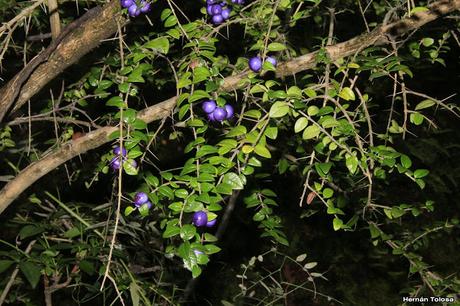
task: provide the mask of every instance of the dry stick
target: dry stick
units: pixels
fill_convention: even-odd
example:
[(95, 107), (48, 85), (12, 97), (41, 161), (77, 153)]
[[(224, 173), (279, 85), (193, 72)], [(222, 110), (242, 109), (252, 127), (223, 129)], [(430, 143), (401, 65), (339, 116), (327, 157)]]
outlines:
[(28, 7), (23, 10), (12, 19), (9, 21), (3, 24), (0, 28), (0, 36), (2, 35), (4, 31), (8, 30), (15, 24), (20, 20), (31, 14), (36, 8), (42, 4), (46, 0), (39, 0), (35, 2), (35, 3)]
[[(7, 284), (3, 290), (2, 294), (0, 297), (0, 306), (3, 305), (4, 302), (16, 278), (19, 271), (19, 266), (17, 266), (13, 272)], [(26, 254), (30, 253), (31, 250), (33, 246), (36, 242), (36, 240), (34, 240), (30, 242), (26, 249), (24, 253)]]
[(50, 22), (51, 32), (53, 40), (57, 38), (59, 35), (61, 31), (61, 25), (60, 18), (58, 10), (58, 4), (56, 0), (48, 0), (48, 8), (50, 15)]
[[(0, 191), (0, 214), (27, 188), (40, 178), (72, 158), (111, 141), (108, 136), (115, 131), (118, 127), (107, 126), (89, 133), (82, 137), (68, 143), (41, 159), (31, 164), (22, 171)], [(444, 14), (460, 9), (460, 0), (453, 1), (439, 1), (430, 6), (430, 10), (414, 14), (409, 18), (384, 26), (380, 26), (371, 32), (359, 36), (342, 43), (331, 46), (325, 48), (333, 62), (340, 58), (354, 54), (359, 51), (372, 45), (381, 44), (388, 42), (386, 35), (401, 35), (434, 20)], [(314, 67), (316, 63), (316, 51), (282, 63), (277, 70), (277, 77), (284, 77)], [(138, 118), (148, 123), (161, 119), (169, 115), (176, 103), (177, 96), (169, 99), (140, 111)], [(242, 86), (240, 81), (247, 76), (247, 72), (243, 72), (236, 75), (225, 78), (220, 90), (225, 91), (230, 91)]]

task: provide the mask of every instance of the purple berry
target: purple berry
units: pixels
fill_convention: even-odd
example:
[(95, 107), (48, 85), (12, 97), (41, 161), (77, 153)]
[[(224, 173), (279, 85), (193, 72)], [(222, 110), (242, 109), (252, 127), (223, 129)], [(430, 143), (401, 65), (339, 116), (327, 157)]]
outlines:
[(110, 162), (110, 166), (114, 171), (119, 170), (122, 165), (122, 162), (120, 157), (118, 156), (116, 157), (114, 157)]
[(121, 0), (120, 3), (123, 8), (128, 8), (134, 4), (134, 0)]
[(227, 114), (226, 117), (226, 119), (230, 119), (232, 118), (234, 113), (234, 109), (230, 104), (226, 104), (225, 106), (225, 110)]
[(222, 7), (218, 4), (214, 4), (216, 5), (212, 5), (211, 10), (211, 15), (220, 15), (222, 11)]
[(257, 72), (259, 72), (260, 71), (262, 66), (262, 62), (260, 58), (261, 57), (254, 57), (249, 60), (249, 67), (252, 71)]
[(151, 3), (146, 1), (141, 1), (141, 6), (140, 10), (142, 13), (146, 13), (146, 12), (150, 11), (151, 7)]
[(137, 192), (134, 198), (134, 205), (135, 203), (136, 207), (139, 207), (144, 204), (148, 202), (148, 195), (146, 193), (142, 192)]
[(271, 56), (270, 56), (266, 58), (266, 61), (271, 63), (272, 65), (276, 67), (277, 63), (277, 62), (276, 58), (275, 58)]
[(227, 9), (222, 10), (221, 15), (224, 20), (226, 20), (230, 17), (231, 9), (227, 8)]
[(207, 5), (206, 9), (209, 16), (210, 14), (212, 17), (213, 13), (212, 15), (212, 9), (213, 5)]
[(210, 5), (215, 4), (217, 0), (207, 0), (207, 4)]
[(147, 209), (151, 209), (152, 205), (152, 203), (148, 201), (147, 202), (139, 206), (140, 207), (144, 205), (147, 205)]
[(218, 121), (222, 121), (227, 117), (227, 113), (225, 109), (220, 107), (216, 107), (216, 108), (213, 113), (214, 119)]
[(211, 122), (216, 121), (216, 119), (214, 117), (213, 113), (209, 113), (208, 115), (207, 113), (207, 119)]
[(128, 12), (131, 17), (137, 17), (141, 12), (139, 8), (138, 8), (136, 4), (132, 4), (128, 9)]
[(209, 220), (206, 224), (206, 227), (210, 227), (208, 228), (215, 226), (216, 222), (217, 224), (217, 219), (218, 218), (214, 219), (210, 221)]
[(197, 211), (199, 212), (195, 212), (192, 219), (192, 222), (195, 226), (200, 227), (205, 226), (207, 223), (207, 213), (203, 211)]
[(126, 157), (127, 153), (127, 151), (123, 146), (122, 151), (119, 146), (117, 146), (113, 149), (113, 153), (117, 156), (121, 155), (119, 154), (122, 153), (122, 156), (125, 157)]
[(208, 100), (202, 103), (202, 108), (204, 112), (208, 114), (213, 112), (216, 108), (216, 104), (215, 100)]
[(224, 20), (222, 16), (223, 15), (218, 14), (220, 15), (215, 15), (212, 17), (212, 21), (214, 25), (216, 25), (221, 24)]

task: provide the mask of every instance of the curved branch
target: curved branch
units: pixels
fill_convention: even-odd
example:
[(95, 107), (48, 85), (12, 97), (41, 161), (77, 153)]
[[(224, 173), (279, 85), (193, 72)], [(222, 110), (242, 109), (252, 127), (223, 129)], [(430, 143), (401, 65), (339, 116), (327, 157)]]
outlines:
[[(112, 132), (116, 131), (118, 127), (107, 126), (89, 133), (82, 137), (68, 143), (41, 159), (31, 164), (23, 170), (0, 191), (0, 214), (25, 190), (40, 178), (75, 156), (96, 148), (110, 141), (108, 137)], [(334, 61), (345, 56), (353, 55), (370, 46), (387, 42), (387, 36), (398, 36), (418, 28), (444, 14), (460, 9), (460, 0), (451, 1), (443, 0), (437, 2), (430, 6), (430, 10), (415, 14), (410, 17), (388, 25), (381, 25), (371, 32), (338, 44), (326, 47), (330, 59)], [(276, 77), (284, 77), (314, 67), (316, 63), (317, 52), (313, 52), (280, 64), (277, 70)], [(139, 112), (138, 118), (148, 123), (168, 116), (174, 108), (177, 97), (173, 97), (162, 102), (144, 109)], [(246, 77), (248, 72), (243, 72), (236, 75), (225, 78), (220, 90), (227, 91), (236, 89), (242, 85), (241, 81)]]
[(65, 28), (58, 37), (54, 39), (48, 47), (34, 58), (5, 85), (0, 90), (0, 123), (14, 102), (13, 112), (17, 110), (36, 94), (47, 84), (68, 67), (76, 62), (84, 55), (99, 45), (100, 41), (109, 37), (115, 33), (118, 29), (117, 20), (123, 25), (127, 23), (127, 19), (122, 16), (118, 0), (112, 0), (103, 7), (96, 7), (90, 10), (80, 18), (74, 21)]

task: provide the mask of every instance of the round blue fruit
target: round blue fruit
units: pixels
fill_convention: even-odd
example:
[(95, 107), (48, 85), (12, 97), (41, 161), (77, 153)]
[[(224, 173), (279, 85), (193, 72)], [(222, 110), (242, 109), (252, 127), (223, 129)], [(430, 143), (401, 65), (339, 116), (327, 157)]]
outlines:
[(146, 1), (141, 1), (140, 5), (141, 5), (140, 11), (143, 13), (149, 12), (151, 8), (151, 3)]
[(121, 153), (123, 157), (126, 157), (127, 153), (127, 150), (124, 148), (120, 149), (120, 148), (121, 147), (117, 146), (113, 149), (113, 153), (117, 156), (121, 155), (119, 154)]
[(261, 70), (262, 66), (262, 62), (261, 58), (257, 56), (258, 57), (254, 57), (249, 60), (249, 67), (252, 71), (257, 72), (259, 72)]
[(271, 56), (270, 56), (266, 58), (266, 61), (271, 63), (272, 65), (276, 67), (277, 63), (277, 62), (276, 58), (275, 58)]
[(121, 0), (120, 3), (123, 8), (129, 8), (131, 6), (135, 3), (134, 0)]
[(207, 213), (203, 211), (198, 211), (194, 213), (192, 220), (192, 222), (195, 226), (200, 227), (205, 226), (207, 223)]
[(226, 104), (225, 106), (226, 114), (227, 112), (226, 119), (231, 119), (233, 117), (234, 113), (234, 109), (230, 104)]
[(214, 4), (216, 5), (212, 5), (211, 10), (211, 15), (220, 15), (222, 11), (222, 7), (218, 4)]
[(206, 8), (208, 15), (212, 15), (210, 16), (214, 15), (212, 13), (212, 9), (213, 5), (207, 5)]
[(122, 165), (122, 162), (120, 157), (115, 157), (111, 160), (110, 165), (110, 167), (114, 170), (119, 170)]
[(212, 21), (214, 25), (216, 25), (221, 24), (224, 20), (222, 16), (223, 15), (218, 14), (220, 15), (215, 15), (212, 17)]
[(202, 108), (205, 113), (209, 114), (213, 112), (216, 108), (217, 106), (215, 100), (208, 100), (202, 103)]
[(227, 112), (224, 108), (218, 107), (217, 106), (213, 113), (214, 119), (218, 121), (223, 121), (227, 116)]
[(143, 192), (139, 192), (135, 194), (134, 200), (134, 204), (138, 207), (146, 203), (149, 199), (147, 194)]
[(207, 119), (211, 122), (216, 121), (216, 119), (214, 117), (213, 113), (209, 113), (208, 115), (207, 113)]
[(206, 224), (206, 227), (210, 227), (208, 228), (215, 226), (216, 222), (217, 224), (217, 219), (218, 218), (214, 219), (210, 221), (209, 220)]
[(128, 12), (131, 17), (138, 17), (136, 16), (140, 15), (141, 11), (139, 7), (135, 4), (133, 4), (128, 8)]
[(231, 9), (227, 8), (225, 9), (223, 9), (221, 13), (222, 18), (225, 20), (226, 20), (230, 17), (231, 11)]

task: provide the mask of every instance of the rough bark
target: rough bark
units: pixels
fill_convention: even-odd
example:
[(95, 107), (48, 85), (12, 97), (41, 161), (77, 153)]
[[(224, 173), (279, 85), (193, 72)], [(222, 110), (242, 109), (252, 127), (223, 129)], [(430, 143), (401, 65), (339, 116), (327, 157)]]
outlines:
[[(45, 157), (33, 163), (24, 169), (0, 191), (0, 214), (25, 190), (37, 180), (67, 161), (72, 158), (109, 142), (108, 136), (118, 128), (109, 126), (96, 130), (68, 143)], [(430, 11), (422, 12), (415, 14), (411, 17), (386, 25), (381, 25), (371, 32), (332, 46), (326, 47), (330, 59), (334, 61), (345, 56), (353, 55), (370, 46), (387, 42), (388, 36), (396, 37), (418, 28), (444, 14), (460, 9), (460, 0), (451, 1), (443, 0), (430, 5)], [(280, 64), (277, 70), (277, 77), (282, 77), (312, 68), (316, 65), (316, 51)], [(138, 117), (148, 123), (168, 116), (175, 107), (177, 96), (169, 99), (140, 111)], [(239, 87), (247, 72), (225, 78), (221, 90), (230, 91)]]
[(105, 39), (113, 35), (118, 30), (117, 21), (123, 25), (128, 22), (121, 14), (120, 8), (118, 0), (113, 0), (102, 7), (96, 7), (90, 10), (80, 18), (69, 24), (53, 42), (44, 50), (33, 59), (5, 85), (0, 90), (0, 123), (12, 105), (15, 104), (13, 110), (17, 110), (42, 89), (47, 84), (68, 67), (76, 62), (84, 55), (99, 45), (101, 40)]

